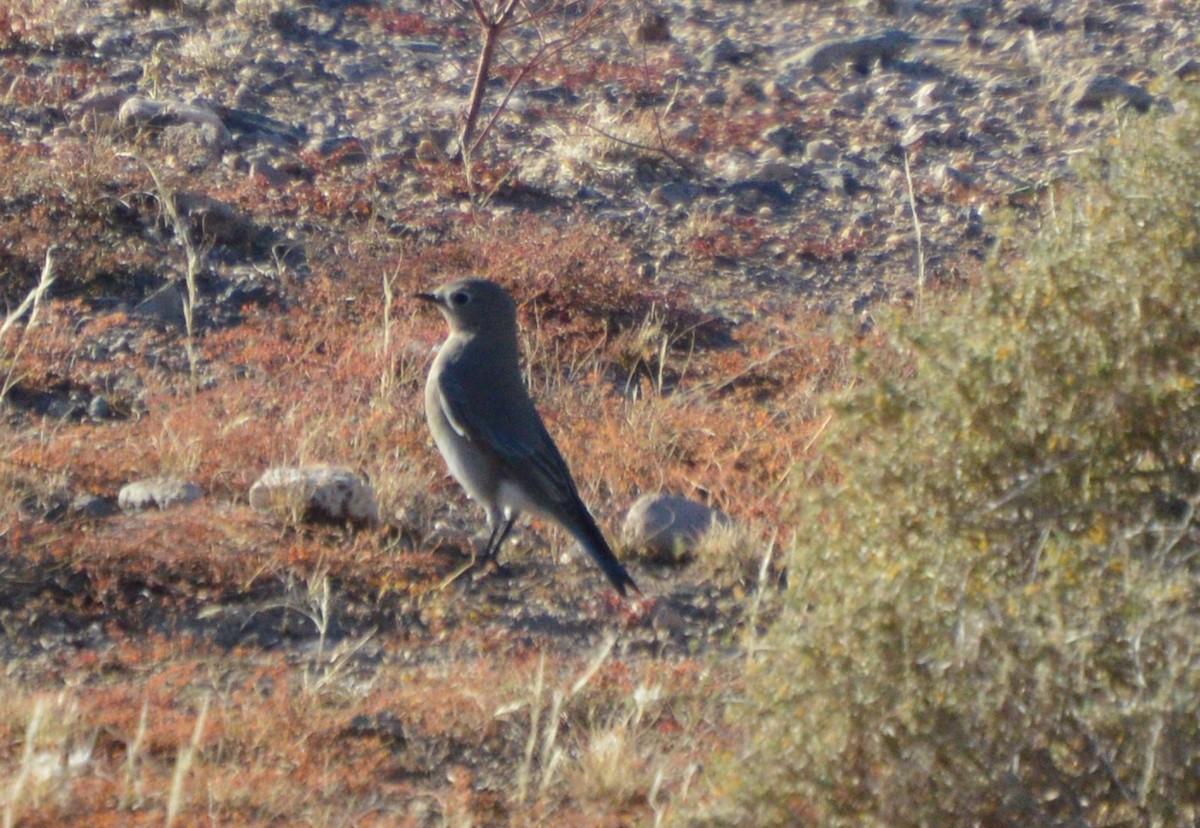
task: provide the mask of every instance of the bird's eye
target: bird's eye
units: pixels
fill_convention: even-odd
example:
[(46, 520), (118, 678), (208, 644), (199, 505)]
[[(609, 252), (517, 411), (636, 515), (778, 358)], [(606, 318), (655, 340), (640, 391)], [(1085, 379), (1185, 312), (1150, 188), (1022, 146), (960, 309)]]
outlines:
[(461, 307), (469, 303), (471, 298), (469, 293), (465, 291), (456, 291), (450, 295), (451, 304)]

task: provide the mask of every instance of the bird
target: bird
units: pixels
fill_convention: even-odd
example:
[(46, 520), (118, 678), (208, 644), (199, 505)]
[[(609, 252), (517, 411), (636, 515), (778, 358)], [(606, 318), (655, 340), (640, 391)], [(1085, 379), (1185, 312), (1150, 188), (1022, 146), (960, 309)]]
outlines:
[(485, 510), (490, 533), (481, 558), (498, 566), (497, 553), (519, 516), (525, 512), (550, 520), (565, 529), (602, 570), (617, 593), (626, 598), (628, 589), (641, 592), (613, 551), (581, 497), (564, 458), (543, 423), (521, 375), (518, 342), (517, 306), (510, 294), (498, 283), (477, 277), (452, 281), (429, 292), (416, 293), (414, 298), (436, 305), (449, 325), (449, 336), (440, 346), (425, 385), (425, 408), (429, 428), (450, 472), (467, 494)]

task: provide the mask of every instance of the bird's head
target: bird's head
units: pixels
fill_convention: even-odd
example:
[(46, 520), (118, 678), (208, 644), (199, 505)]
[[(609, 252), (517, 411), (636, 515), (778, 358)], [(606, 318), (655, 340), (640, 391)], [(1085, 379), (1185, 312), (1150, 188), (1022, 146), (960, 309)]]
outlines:
[(415, 294), (415, 298), (435, 304), (445, 317), (452, 332), (480, 333), (494, 331), (507, 334), (516, 334), (516, 304), (506, 290), (497, 283), (483, 279), (474, 278), (454, 281), (443, 285), (430, 292)]

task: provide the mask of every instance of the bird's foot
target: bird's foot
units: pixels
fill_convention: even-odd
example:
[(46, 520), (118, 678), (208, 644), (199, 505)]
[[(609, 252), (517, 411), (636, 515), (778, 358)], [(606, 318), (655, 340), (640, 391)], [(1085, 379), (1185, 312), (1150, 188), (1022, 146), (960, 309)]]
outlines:
[(476, 581), (494, 574), (504, 578), (512, 577), (512, 572), (509, 568), (502, 564), (493, 556), (483, 558), (473, 557), (444, 579), (440, 585), (438, 590), (444, 590), (467, 573), (471, 573), (472, 581)]
[(498, 561), (495, 556), (480, 560), (474, 568), (473, 578), (477, 580), (494, 575), (504, 578), (509, 578), (513, 576), (512, 570)]

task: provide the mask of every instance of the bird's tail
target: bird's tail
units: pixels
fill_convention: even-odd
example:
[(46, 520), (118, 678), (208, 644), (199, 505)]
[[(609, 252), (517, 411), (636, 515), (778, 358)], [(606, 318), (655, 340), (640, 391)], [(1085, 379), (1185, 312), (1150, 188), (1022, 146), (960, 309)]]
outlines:
[(572, 534), (585, 551), (602, 570), (618, 593), (624, 598), (627, 594), (627, 587), (640, 594), (640, 590), (625, 568), (616, 557), (603, 534), (587, 509), (580, 503), (579, 516), (567, 526)]

